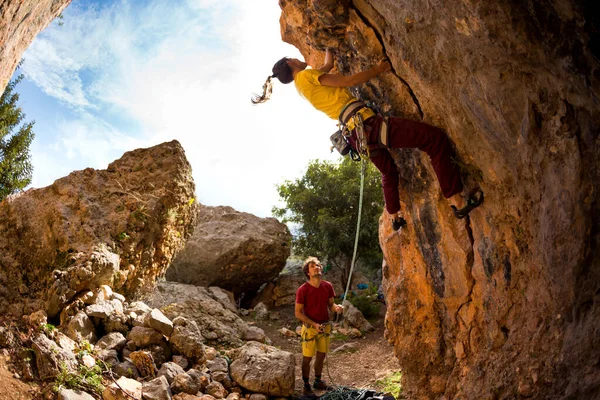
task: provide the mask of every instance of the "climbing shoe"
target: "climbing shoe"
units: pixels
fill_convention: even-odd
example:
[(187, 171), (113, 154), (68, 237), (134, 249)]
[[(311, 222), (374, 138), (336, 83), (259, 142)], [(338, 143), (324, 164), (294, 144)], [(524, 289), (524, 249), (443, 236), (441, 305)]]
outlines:
[(405, 219), (401, 217), (396, 218), (398, 219), (392, 219), (392, 229), (396, 231), (403, 227), (407, 225), (407, 223)]
[(315, 381), (313, 385), (313, 388), (320, 390), (332, 390), (333, 388), (325, 383), (323, 380), (317, 380), (319, 381)]
[(474, 193), (470, 194), (467, 200), (467, 205), (461, 209), (457, 209), (455, 205), (450, 205), (456, 218), (461, 219), (467, 217), (470, 212), (482, 204), (484, 200), (484, 196), (483, 191), (479, 190)]
[(306, 396), (314, 396), (314, 393), (310, 385), (311, 384), (305, 383), (303, 387), (303, 395)]

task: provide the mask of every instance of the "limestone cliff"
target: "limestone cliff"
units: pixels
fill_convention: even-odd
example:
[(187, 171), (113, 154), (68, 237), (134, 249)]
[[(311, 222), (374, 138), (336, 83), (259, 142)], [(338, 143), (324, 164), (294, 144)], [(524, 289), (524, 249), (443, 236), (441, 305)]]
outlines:
[(487, 200), (466, 222), (455, 219), (439, 188), (427, 157), (415, 150), (393, 151), (401, 175), (400, 194), (408, 226), (400, 235), (392, 234), (388, 215), (381, 215), (380, 240), (387, 264), (384, 271), (388, 310), (386, 319), (387, 337), (393, 344), (404, 371), (403, 382), (409, 398), (511, 398), (530, 396), (537, 398), (594, 398), (600, 389), (600, 256), (597, 243), (599, 229), (598, 196), (600, 141), (598, 24), (590, 1), (513, 1), (499, 2), (396, 0), (280, 0), (282, 39), (298, 47), (308, 61), (318, 64), (326, 47), (336, 48), (336, 69), (345, 75), (369, 67), (387, 55), (394, 70), (358, 88), (359, 97), (374, 104), (382, 112), (422, 121), (444, 128), (455, 144), (467, 189), (483, 188)]
[(0, 92), (4, 90), (7, 83), (14, 71), (24, 52), (36, 36), (40, 32), (67, 7), (71, 0), (0, 0)]

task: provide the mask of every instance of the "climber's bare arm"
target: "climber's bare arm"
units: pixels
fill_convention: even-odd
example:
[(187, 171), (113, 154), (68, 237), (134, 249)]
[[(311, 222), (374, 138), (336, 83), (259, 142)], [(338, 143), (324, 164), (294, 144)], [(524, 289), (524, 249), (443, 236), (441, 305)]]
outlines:
[(350, 87), (362, 84), (368, 81), (374, 77), (380, 74), (391, 70), (390, 62), (386, 60), (381, 62), (377, 65), (367, 70), (351, 75), (347, 76), (335, 74), (324, 74), (319, 77), (319, 81), (323, 86), (340, 87)]
[(319, 71), (327, 73), (333, 68), (333, 57), (332, 53), (328, 48), (326, 51), (325, 58), (323, 66), (319, 69)]

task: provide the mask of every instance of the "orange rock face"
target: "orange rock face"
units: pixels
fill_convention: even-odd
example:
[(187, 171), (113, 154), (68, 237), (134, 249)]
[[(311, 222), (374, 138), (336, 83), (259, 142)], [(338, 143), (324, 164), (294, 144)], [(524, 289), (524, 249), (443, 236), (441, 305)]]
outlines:
[(600, 41), (593, 11), (579, 2), (570, 1), (529, 7), (518, 0), (500, 3), (373, 0), (366, 1), (280, 0), (282, 39), (296, 46), (308, 61), (318, 67), (327, 47), (334, 49), (336, 70), (346, 75), (366, 69), (387, 55), (394, 70), (355, 89), (361, 99), (372, 103), (383, 113), (422, 121), (443, 128), (454, 142), (466, 189), (482, 188), (486, 196), (484, 206), (473, 212), (469, 221), (456, 220), (440, 191), (428, 158), (417, 150), (392, 150), (399, 169), (402, 211), (409, 224), (400, 234), (392, 233), (388, 215), (383, 214), (380, 223), (380, 243), (385, 257), (384, 282), (387, 303), (386, 332), (402, 365), (405, 393), (411, 398), (439, 398), (482, 399), (527, 397), (538, 398), (591, 398), (599, 391), (600, 328), (600, 261), (597, 242), (600, 223), (598, 196), (600, 141), (599, 73)]

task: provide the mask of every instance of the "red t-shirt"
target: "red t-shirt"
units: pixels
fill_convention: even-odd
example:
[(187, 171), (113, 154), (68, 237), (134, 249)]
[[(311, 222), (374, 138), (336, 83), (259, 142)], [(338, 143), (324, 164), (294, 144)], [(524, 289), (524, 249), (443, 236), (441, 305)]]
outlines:
[(333, 286), (329, 282), (322, 280), (318, 288), (313, 287), (310, 283), (306, 282), (297, 290), (296, 297), (296, 304), (304, 304), (304, 314), (315, 322), (320, 324), (329, 321), (329, 299), (335, 297)]

